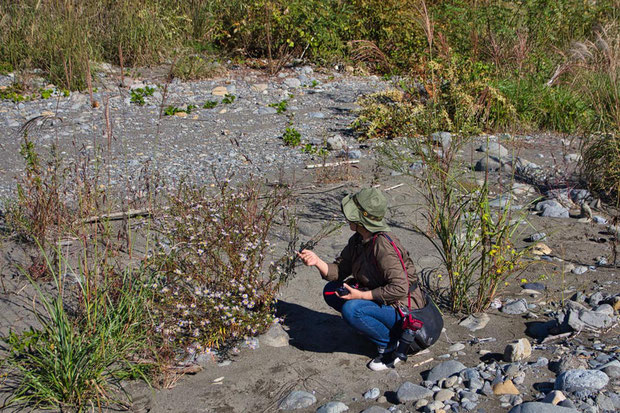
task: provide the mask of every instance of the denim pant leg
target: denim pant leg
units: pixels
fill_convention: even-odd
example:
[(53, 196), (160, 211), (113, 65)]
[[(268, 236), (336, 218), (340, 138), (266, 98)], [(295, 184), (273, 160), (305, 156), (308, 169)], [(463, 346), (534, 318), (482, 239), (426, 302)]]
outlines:
[(386, 348), (395, 345), (400, 335), (400, 315), (393, 306), (383, 305), (373, 301), (356, 299), (347, 301), (343, 304), (342, 311), (343, 317), (347, 323), (365, 335), (380, 348)]

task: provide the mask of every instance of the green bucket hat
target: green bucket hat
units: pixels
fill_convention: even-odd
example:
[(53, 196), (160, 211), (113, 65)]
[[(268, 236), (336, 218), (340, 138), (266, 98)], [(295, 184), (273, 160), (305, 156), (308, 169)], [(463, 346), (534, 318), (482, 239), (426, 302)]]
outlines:
[(343, 198), (341, 202), (341, 206), (343, 213), (348, 221), (361, 224), (369, 231), (373, 233), (378, 232), (385, 232), (390, 230), (385, 221), (385, 215), (387, 208), (387, 202), (385, 197), (377, 188), (365, 188), (353, 195), (348, 195)]

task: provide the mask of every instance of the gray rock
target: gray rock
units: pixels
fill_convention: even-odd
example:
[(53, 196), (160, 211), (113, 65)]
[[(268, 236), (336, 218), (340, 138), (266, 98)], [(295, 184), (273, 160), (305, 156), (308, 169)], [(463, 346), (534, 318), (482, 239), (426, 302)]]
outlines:
[(603, 225), (608, 223), (607, 219), (603, 217), (599, 216), (593, 216), (593, 222), (595, 222), (597, 224), (601, 224)]
[(310, 112), (309, 111), (308, 116), (312, 118), (321, 119), (325, 118), (325, 114), (321, 112)]
[(598, 370), (588, 370), (575, 369), (571, 370), (568, 370), (562, 373), (556, 378), (554, 389), (570, 392), (574, 392), (580, 390), (590, 390), (597, 391), (602, 389), (608, 384), (609, 378), (606, 374)]
[(516, 406), (511, 409), (508, 413), (577, 413), (577, 410), (558, 406), (552, 404), (537, 402), (528, 402)]
[(428, 398), (433, 396), (433, 391), (424, 387), (417, 385), (407, 381), (402, 384), (398, 389), (396, 395), (398, 401), (402, 404), (408, 402), (414, 402), (423, 399)]
[(474, 331), (480, 330), (484, 328), (490, 320), (489, 316), (485, 313), (481, 313), (479, 314), (473, 314), (469, 316), (459, 323), (460, 326), (464, 327), (473, 332)]
[(608, 265), (608, 261), (606, 257), (602, 256), (600, 256), (596, 258), (596, 262), (595, 265), (598, 266), (604, 266)]
[(541, 201), (535, 207), (537, 211), (541, 211), (541, 217), (569, 218), (569, 213), (568, 209), (564, 207), (561, 203), (554, 199), (549, 200)]
[(503, 313), (516, 315), (526, 313), (528, 310), (527, 301), (524, 299), (518, 299), (514, 300), (509, 300), (502, 306), (501, 310)]
[(587, 301), (590, 306), (595, 307), (599, 305), (605, 298), (602, 292), (599, 291), (594, 293), (589, 297)]
[(564, 159), (568, 162), (578, 162), (582, 159), (581, 155), (574, 153), (570, 153), (572, 154), (566, 154), (564, 157)]
[(489, 397), (495, 396), (490, 382), (485, 380), (483, 388), (481, 389), (481, 393), (486, 396)]
[(504, 353), (504, 360), (508, 362), (513, 362), (527, 360), (525, 359), (529, 358), (532, 352), (532, 348), (530, 342), (525, 337), (508, 344), (505, 348)]
[(280, 402), (278, 406), (279, 410), (293, 410), (305, 408), (310, 406), (317, 402), (316, 398), (313, 394), (303, 391), (293, 391), (285, 398)]
[(348, 406), (341, 402), (327, 402), (329, 403), (323, 405), (316, 410), (316, 413), (341, 413), (346, 411), (349, 409)]
[(538, 232), (529, 236), (527, 239), (528, 242), (535, 242), (543, 240), (547, 237), (547, 234), (543, 232)]
[(477, 161), (474, 168), (475, 171), (493, 171), (491, 172), (497, 171), (501, 169), (502, 165), (499, 159), (492, 156), (485, 156)]
[(456, 343), (452, 345), (448, 348), (449, 353), (450, 352), (457, 352), (463, 350), (465, 347), (466, 346), (462, 343)]
[(277, 114), (277, 110), (275, 108), (271, 107), (259, 107), (256, 113), (260, 115)]
[(546, 288), (547, 287), (543, 284), (538, 282), (535, 282), (531, 283), (525, 283), (520, 286), (524, 289), (539, 291), (544, 291)]
[(297, 88), (301, 87), (301, 82), (299, 79), (295, 78), (286, 78), (283, 83), (290, 88)]
[(361, 159), (362, 155), (362, 154), (360, 150), (354, 150), (344, 151), (343, 149), (339, 155), (344, 158), (350, 159), (352, 160), (357, 159)]
[(451, 134), (450, 132), (433, 132), (430, 137), (432, 142), (437, 145), (441, 146), (444, 150), (449, 148), (451, 144), (452, 139)]
[(579, 331), (585, 329), (595, 330), (610, 327), (613, 323), (613, 318), (608, 311), (592, 311), (582, 307), (581, 309), (575, 308), (569, 308), (568, 313), (565, 319), (567, 324), (576, 331)]
[(577, 267), (573, 268), (571, 272), (577, 275), (580, 275), (588, 271), (588, 267), (584, 266), (575, 266)]
[(587, 190), (583, 189), (571, 189), (569, 193), (570, 198), (574, 203), (579, 204), (591, 197), (591, 193)]
[(443, 389), (439, 391), (434, 395), (434, 400), (442, 402), (452, 399), (455, 395), (456, 394), (452, 391), (447, 389)]
[(433, 401), (424, 407), (423, 411), (426, 412), (434, 412), (444, 407), (445, 406), (443, 402), (437, 401)]
[(455, 360), (450, 360), (441, 363), (432, 368), (427, 375), (426, 380), (436, 382), (441, 379), (449, 377), (455, 374), (457, 374), (466, 369), (466, 366), (459, 362)]
[(572, 354), (568, 354), (564, 356), (559, 360), (549, 363), (549, 369), (558, 375), (570, 370), (581, 369), (585, 369), (587, 366), (586, 362), (582, 359)]
[(371, 407), (362, 411), (361, 413), (391, 413), (390, 411), (386, 409), (379, 406), (371, 406)]
[(481, 146), (476, 150), (480, 152), (485, 152), (492, 156), (500, 158), (505, 158), (509, 156), (510, 152), (498, 142), (491, 141), (489, 142), (485, 142), (481, 144)]
[(376, 388), (373, 388), (364, 393), (363, 397), (368, 400), (369, 399), (373, 400), (378, 398), (380, 395), (380, 389), (375, 387)]
[(614, 380), (620, 378), (620, 367), (614, 365), (610, 365), (600, 369), (603, 372), (611, 379)]
[(596, 398), (596, 403), (599, 408), (600, 409), (604, 411), (615, 411), (615, 406), (613, 400), (609, 397), (602, 393), (599, 393)]
[(279, 323), (275, 323), (267, 332), (259, 337), (259, 341), (265, 345), (271, 347), (285, 347), (289, 345), (289, 336), (288, 334)]
[(463, 409), (464, 409), (467, 411), (471, 411), (475, 409), (476, 409), (477, 405), (478, 404), (472, 401), (466, 400), (464, 401), (463, 401), (461, 405)]
[(345, 146), (346, 144), (344, 138), (340, 135), (335, 135), (333, 136), (328, 138), (326, 142), (327, 144), (328, 149), (333, 150), (342, 150)]
[(495, 208), (503, 208), (507, 206), (512, 200), (512, 195), (510, 194), (504, 194), (499, 197), (495, 198), (494, 199), (489, 201), (489, 206)]

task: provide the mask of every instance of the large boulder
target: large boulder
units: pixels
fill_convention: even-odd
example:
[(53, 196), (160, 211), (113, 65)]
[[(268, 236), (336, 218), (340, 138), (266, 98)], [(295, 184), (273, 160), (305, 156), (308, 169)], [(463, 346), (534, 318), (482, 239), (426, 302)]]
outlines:
[(590, 370), (574, 369), (572, 370), (568, 370), (562, 373), (556, 378), (555, 385), (555, 389), (570, 392), (574, 392), (580, 390), (587, 390), (598, 391), (604, 388), (609, 383), (609, 377), (604, 372), (597, 370)]

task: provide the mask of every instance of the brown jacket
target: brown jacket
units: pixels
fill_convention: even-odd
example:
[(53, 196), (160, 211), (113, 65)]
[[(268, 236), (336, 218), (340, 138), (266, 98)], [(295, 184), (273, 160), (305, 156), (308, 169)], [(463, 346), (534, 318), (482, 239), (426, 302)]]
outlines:
[[(374, 301), (384, 304), (407, 307), (409, 286), (418, 281), (414, 265), (407, 251), (392, 233), (385, 233), (392, 239), (399, 250), (407, 268), (408, 279), (406, 279), (401, 262), (395, 250), (387, 238), (382, 235), (377, 235), (373, 243), (373, 238), (363, 242), (361, 235), (356, 233), (349, 240), (348, 244), (334, 263), (328, 264), (328, 272), (324, 278), (329, 281), (344, 281), (351, 274), (362, 289), (370, 290)], [(411, 294), (411, 309), (422, 308), (425, 304), (422, 292), (418, 286)]]

